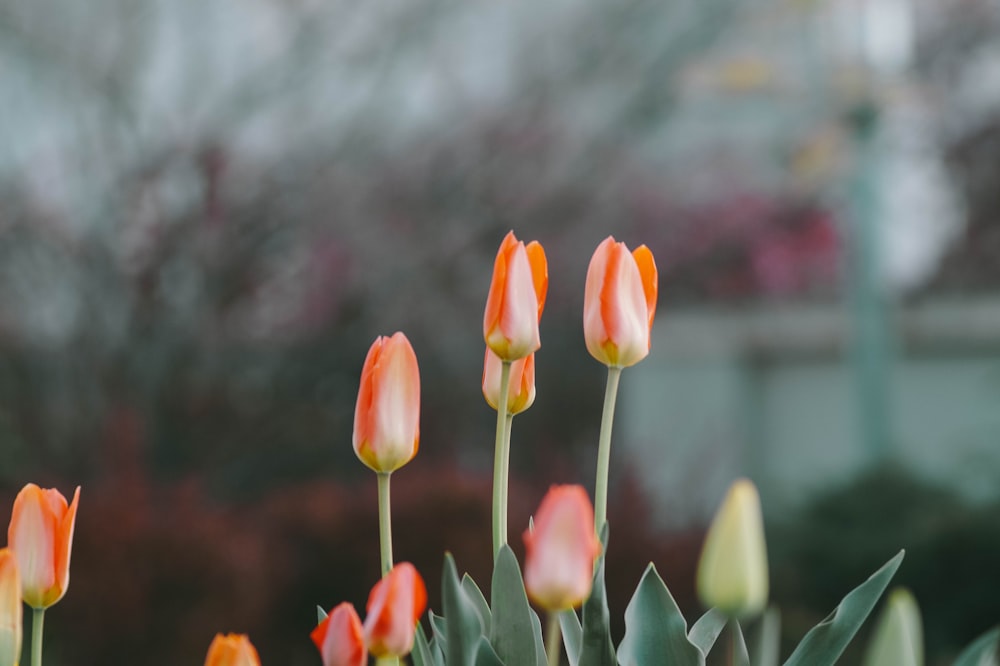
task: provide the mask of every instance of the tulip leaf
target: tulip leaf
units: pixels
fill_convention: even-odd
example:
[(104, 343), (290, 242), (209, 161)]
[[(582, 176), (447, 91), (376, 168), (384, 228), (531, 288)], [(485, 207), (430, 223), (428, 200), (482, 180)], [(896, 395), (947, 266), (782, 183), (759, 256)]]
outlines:
[(450, 553), (446, 553), (442, 582), (442, 594), (447, 640), (444, 650), (448, 666), (475, 666), (479, 640), (483, 633), (482, 624), (474, 604), (466, 595), (459, 580), (454, 560)]
[(433, 641), (440, 650), (445, 650), (447, 645), (447, 629), (446, 622), (444, 617), (430, 612), (429, 617), (434, 635)]
[(623, 666), (642, 666), (655, 663), (666, 663), (678, 666), (704, 666), (705, 658), (701, 650), (688, 639), (686, 622), (670, 592), (651, 562), (647, 567), (625, 612), (626, 632), (617, 654), (618, 662)]
[(750, 666), (750, 660), (749, 653), (741, 627), (738, 620), (734, 619), (730, 622), (733, 644), (733, 659), (731, 663), (735, 666)]
[(752, 662), (756, 666), (778, 666), (779, 662), (781, 621), (780, 612), (776, 607), (771, 606), (764, 613), (758, 623), (755, 633)]
[(522, 577), (516, 557), (509, 546), (504, 545), (497, 554), (491, 586), (492, 617), (490, 642), (502, 662), (509, 664), (545, 666), (546, 660), (541, 634), (540, 622), (528, 603)]
[(505, 666), (504, 662), (499, 658), (491, 645), (485, 636), (482, 636), (479, 641), (476, 659), (475, 666)]
[(952, 666), (1000, 666), (1000, 626), (997, 626), (978, 637), (961, 652)]
[(703, 656), (707, 656), (724, 628), (728, 620), (727, 616), (717, 609), (710, 609), (699, 619), (692, 626), (688, 634), (688, 640), (699, 649)]
[(582, 628), (583, 632), (579, 666), (617, 666), (615, 650), (610, 633), (610, 615), (606, 599), (605, 578), (605, 556), (608, 540), (608, 525), (606, 522), (601, 533), (602, 553), (597, 560), (591, 593), (583, 605), (582, 618)]
[(484, 634), (489, 635), (491, 632), (492, 617), (490, 608), (481, 591), (473, 579), (467, 573), (463, 575), (461, 584), (466, 596), (472, 601), (476, 608), (483, 626)]
[(582, 640), (582, 629), (580, 621), (575, 610), (571, 609), (559, 612), (559, 620), (564, 643), (570, 666), (577, 666), (579, 662)]
[(807, 633), (783, 666), (820, 666), (833, 665), (840, 656), (869, 614), (898, 568), (904, 556), (904, 550), (897, 554), (864, 582), (845, 596), (841, 602), (831, 614)]
[(435, 666), (435, 663), (428, 640), (421, 624), (417, 623), (414, 646), (412, 653), (413, 666)]
[(328, 614), (321, 606), (317, 605), (317, 624), (321, 623), (327, 618)]

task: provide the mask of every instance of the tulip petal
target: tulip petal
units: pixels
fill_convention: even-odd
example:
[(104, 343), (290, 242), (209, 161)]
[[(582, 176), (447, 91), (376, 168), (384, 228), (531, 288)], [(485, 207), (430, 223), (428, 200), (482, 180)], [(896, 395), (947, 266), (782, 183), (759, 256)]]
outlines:
[(642, 245), (632, 252), (639, 271), (646, 300), (648, 315), (648, 327), (652, 330), (658, 295), (658, 273), (652, 253), (647, 246)]
[(348, 602), (343, 602), (333, 609), (321, 623), (311, 632), (311, 638), (321, 653), (324, 666), (367, 666), (368, 656), (361, 621), (353, 605)]

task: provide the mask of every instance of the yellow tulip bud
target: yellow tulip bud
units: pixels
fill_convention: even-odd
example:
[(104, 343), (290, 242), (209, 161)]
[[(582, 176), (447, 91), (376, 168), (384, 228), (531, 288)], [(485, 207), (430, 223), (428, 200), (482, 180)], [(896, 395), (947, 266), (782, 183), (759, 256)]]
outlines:
[(747, 479), (740, 479), (732, 484), (708, 531), (699, 563), (697, 575), (697, 591), (700, 599), (706, 606), (713, 607), (732, 617), (747, 617), (759, 613), (767, 604), (769, 583), (767, 558), (759, 496), (755, 485)]
[(889, 595), (866, 653), (864, 662), (865, 666), (924, 666), (922, 626), (919, 609), (913, 596), (906, 588), (896, 588)]

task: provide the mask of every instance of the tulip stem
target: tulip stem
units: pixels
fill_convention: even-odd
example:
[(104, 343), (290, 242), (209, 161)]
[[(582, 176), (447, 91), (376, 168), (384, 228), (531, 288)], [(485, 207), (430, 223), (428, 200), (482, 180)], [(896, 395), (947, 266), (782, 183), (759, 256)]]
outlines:
[(493, 492), (493, 532), (494, 560), (507, 540), (507, 484), (509, 464), (509, 427), (511, 422), (508, 418), (508, 396), (511, 367), (511, 362), (503, 359), (501, 369), (500, 388), (497, 403), (497, 419), (495, 449)]
[(42, 640), (45, 608), (33, 608), (32, 629), (31, 666), (42, 666)]
[(379, 527), (381, 572), (383, 576), (387, 575), (393, 566), (392, 534), (391, 529), (390, 482), (390, 472), (377, 472), (378, 486)]
[(549, 612), (547, 620), (547, 625), (545, 647), (548, 666), (559, 666), (560, 662), (561, 648), (561, 630), (558, 613), (556, 612)]
[(595, 493), (595, 529), (599, 536), (607, 519), (607, 506), (608, 484), (610, 461), (611, 435), (618, 387), (622, 368), (609, 365), (600, 432)]

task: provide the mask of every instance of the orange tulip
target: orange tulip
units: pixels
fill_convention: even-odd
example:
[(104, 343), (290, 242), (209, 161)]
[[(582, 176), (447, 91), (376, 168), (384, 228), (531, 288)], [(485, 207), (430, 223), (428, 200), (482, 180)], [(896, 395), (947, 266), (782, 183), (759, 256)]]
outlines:
[(367, 615), (364, 625), (365, 638), (370, 653), (376, 657), (400, 657), (409, 654), (412, 650), (415, 637), (416, 625), (426, 606), (427, 594), (423, 579), (412, 564), (404, 562), (393, 567), (372, 589), (367, 604)]
[(509, 232), (503, 241), (497, 254), (484, 316), (484, 337), (487, 345), (503, 360), (511, 361), (523, 358), (540, 348), (540, 341), (538, 324), (544, 307), (548, 281), (546, 256), (540, 244), (534, 241), (526, 245)]
[(324, 666), (367, 666), (368, 656), (361, 621), (353, 605), (348, 602), (343, 602), (330, 611), (329, 615), (311, 632), (311, 638), (321, 653)]
[(25, 603), (34, 608), (46, 608), (61, 600), (68, 586), (71, 550), (80, 489), (76, 489), (72, 502), (68, 505), (63, 495), (54, 489), (42, 489), (36, 485), (29, 483), (20, 491), (15, 500), (8, 530), (8, 545), (15, 553), (22, 580), (23, 596)]
[(585, 601), (591, 591), (595, 560), (601, 551), (601, 545), (594, 532), (594, 512), (586, 491), (580, 485), (563, 485), (550, 487), (533, 519), (533, 528), (526, 531), (523, 536), (526, 548), (524, 582), (528, 596), (538, 605), (546, 610), (555, 611), (577, 607)]
[(0, 666), (16, 666), (19, 662), (21, 653), (23, 613), (21, 581), (17, 565), (15, 553), (9, 548), (2, 548), (0, 552)]
[[(533, 404), (535, 397), (535, 355), (533, 353), (526, 357), (512, 362), (510, 371), (508, 397), (507, 404), (508, 414), (513, 415), (526, 410)], [(485, 399), (492, 408), (498, 409), (501, 378), (502, 360), (488, 348), (485, 355), (482, 388)]]
[(630, 253), (624, 243), (617, 242), (610, 236), (599, 245), (592, 258), (587, 273), (584, 302), (584, 330), (587, 349), (596, 359), (609, 366), (626, 368), (647, 357), (650, 347), (650, 334), (655, 312), (657, 297), (657, 271), (652, 254), (645, 245)]
[(355, 413), (353, 445), (358, 458), (376, 472), (390, 473), (408, 462), (417, 454), (419, 443), (420, 380), (416, 356), (406, 336), (400, 331), (389, 337), (378, 337), (370, 348), (364, 363)]
[(210, 646), (204, 666), (260, 666), (260, 661), (258, 653), (246, 635), (231, 633), (225, 636), (220, 633), (216, 635)]

